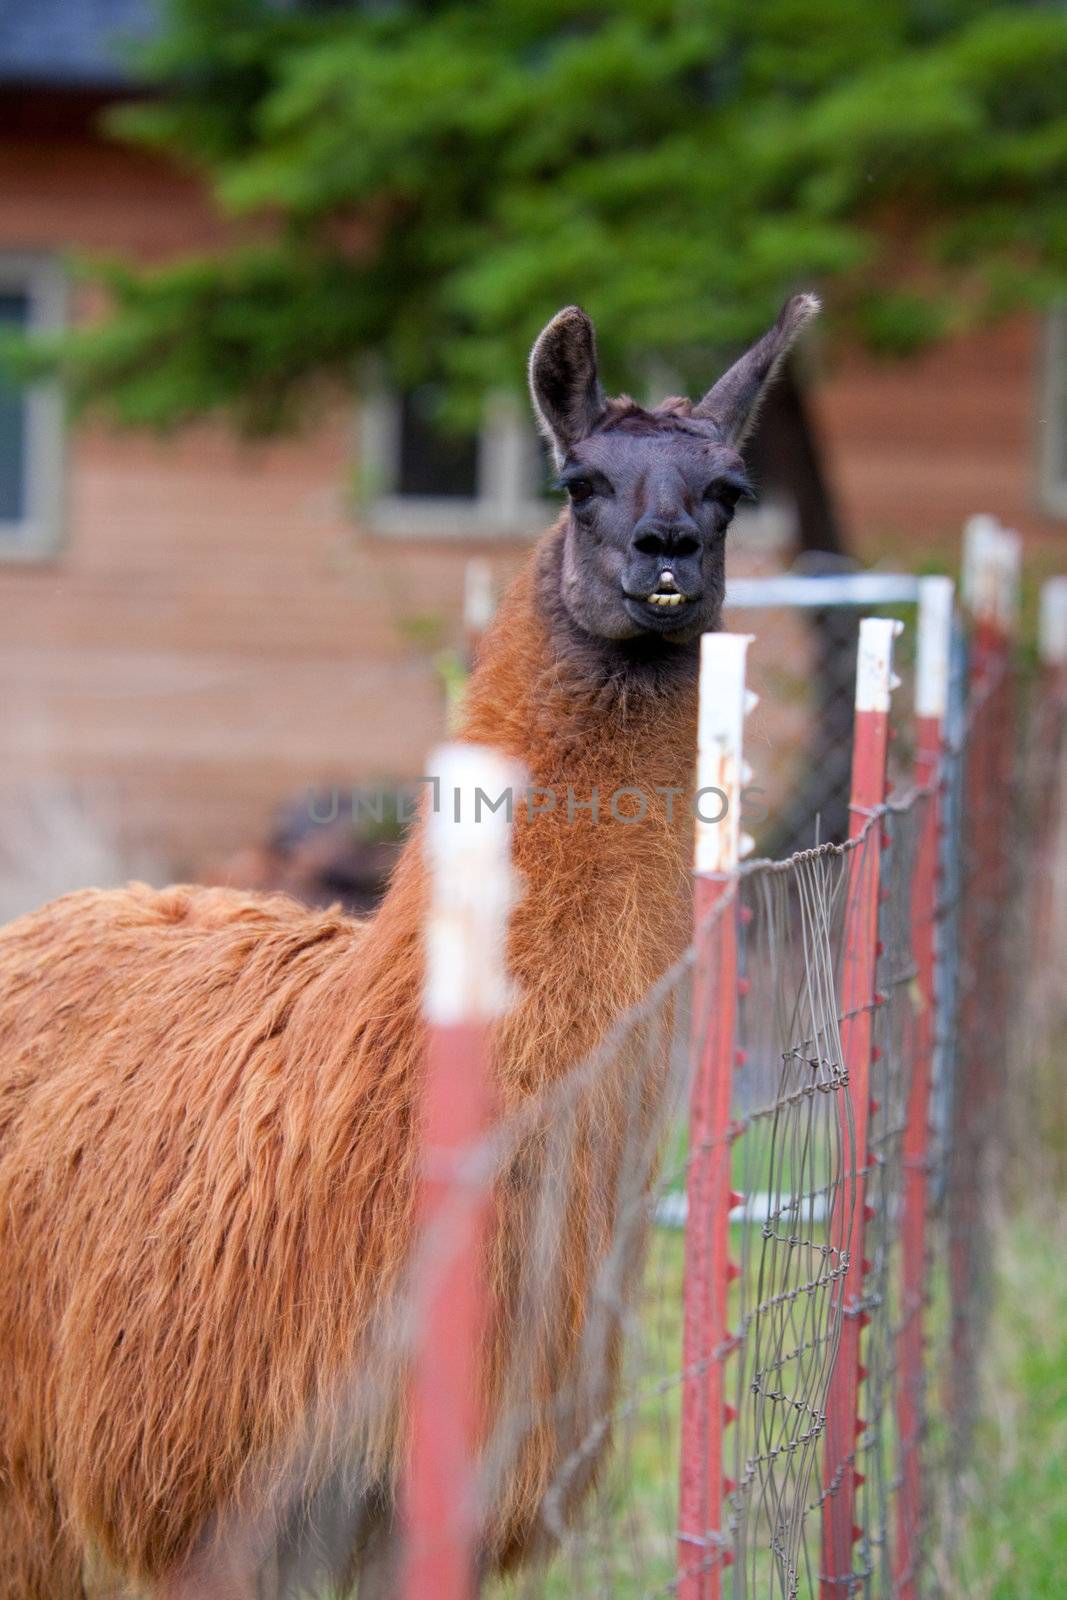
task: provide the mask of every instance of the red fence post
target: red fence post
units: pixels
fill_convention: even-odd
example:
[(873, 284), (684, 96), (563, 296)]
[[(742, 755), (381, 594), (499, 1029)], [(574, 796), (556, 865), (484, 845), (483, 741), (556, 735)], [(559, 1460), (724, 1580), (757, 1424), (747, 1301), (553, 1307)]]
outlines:
[(428, 1026), (422, 1113), (420, 1199), (421, 1245), (416, 1253), (411, 1391), (411, 1447), (404, 1493), (405, 1541), (401, 1594), (408, 1600), (473, 1600), (479, 1517), (476, 1458), (480, 1432), (479, 1384), (486, 1310), (482, 1254), (491, 1201), (484, 1176), (471, 1170), (471, 1155), (489, 1128), (493, 1107), (488, 1045), (491, 1023), (506, 1006), (505, 937), (511, 899), (510, 806), (492, 810), (484, 801), (518, 785), (513, 766), (483, 747), (453, 744), (438, 750), (431, 769), (438, 779), (434, 810), (427, 816), (426, 843), (431, 879), (431, 902), (427, 922), (424, 1010)]
[(848, 922), (841, 1003), (841, 1045), (848, 1076), (848, 1101), (840, 1104), (847, 1145), (849, 1131), (855, 1154), (855, 1181), (851, 1193), (844, 1189), (838, 1203), (838, 1248), (848, 1253), (848, 1266), (839, 1283), (843, 1315), (839, 1348), (827, 1395), (820, 1593), (823, 1600), (834, 1600), (853, 1593), (860, 1581), (853, 1572), (855, 1494), (858, 1478), (855, 1463), (856, 1444), (865, 1427), (859, 1414), (860, 1336), (863, 1320), (864, 1243), (873, 1011), (880, 998), (876, 990), (882, 827), (870, 818), (885, 802), (890, 693), (896, 682), (892, 669), (893, 640), (903, 625), (888, 619), (865, 618), (860, 623), (850, 809), (850, 837), (867, 836), (852, 852), (847, 887)]
[(1064, 725), (1067, 712), (1067, 576), (1048, 579), (1041, 589), (1038, 633), (1039, 665), (1035, 714), (1035, 769), (1032, 777), (1037, 789), (1034, 818), (1034, 888), (1032, 906), (1034, 921), (1032, 959), (1035, 981), (1040, 985), (1053, 948), (1056, 895), (1056, 837), (1060, 819), (1061, 772), (1064, 743)]
[(935, 1034), (935, 948), (941, 828), (941, 785), (952, 637), (954, 587), (950, 578), (932, 577), (920, 579), (916, 675), (915, 781), (917, 788), (928, 790), (917, 843), (911, 906), (911, 945), (917, 971), (918, 1007), (903, 1147), (902, 1300), (898, 1356), (897, 1419), (900, 1480), (895, 1570), (899, 1600), (917, 1600), (922, 1507), (922, 1449), (924, 1374), (923, 1312), (926, 1298), (927, 1217), (931, 1079)]
[(750, 635), (708, 634), (702, 638), (697, 768), (694, 910), (696, 949), (692, 1020), (693, 1074), (690, 1095), (684, 1295), (683, 1363), (677, 1593), (681, 1600), (720, 1600), (722, 1568), (732, 1559), (724, 1544), (723, 1428), (725, 1421), (723, 1366), (727, 1336), (731, 1191), (730, 1099), (734, 1063), (738, 992), (736, 906), (721, 903), (736, 893), (736, 869), (741, 851), (740, 794), (746, 778), (742, 757), (742, 720), (756, 700), (745, 692), (745, 657)]
[(1006, 1032), (1007, 987), (1001, 943), (1008, 907), (1010, 861), (1006, 842), (1011, 820), (1015, 734), (1012, 711), (1011, 652), (1018, 592), (1019, 540), (989, 516), (972, 517), (965, 530), (964, 597), (969, 614), (968, 707), (969, 726), (964, 771), (963, 819), (966, 841), (961, 930), (960, 1046), (957, 1065), (952, 1158), (954, 1177), (949, 1189), (948, 1219), (951, 1320), (948, 1412), (953, 1431), (953, 1481), (966, 1457), (973, 1407), (982, 1279), (988, 1242), (984, 1232), (997, 1087)]

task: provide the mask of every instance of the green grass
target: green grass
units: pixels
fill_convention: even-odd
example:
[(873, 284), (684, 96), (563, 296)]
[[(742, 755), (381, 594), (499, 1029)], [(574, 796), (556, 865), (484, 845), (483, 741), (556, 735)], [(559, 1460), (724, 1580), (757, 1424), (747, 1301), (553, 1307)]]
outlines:
[[(1067, 1593), (1067, 1270), (1067, 1229), (1025, 1210), (1002, 1229), (997, 1246), (996, 1287), (982, 1409), (970, 1465), (959, 1485), (961, 1513), (954, 1555), (933, 1549), (933, 1581), (928, 1590), (946, 1600), (1061, 1600)], [(550, 1600), (586, 1593), (609, 1593), (617, 1600), (630, 1600), (662, 1590), (673, 1574), (679, 1390), (655, 1393), (656, 1376), (678, 1369), (681, 1350), (682, 1234), (656, 1229), (652, 1241), (640, 1342), (644, 1350), (633, 1378), (642, 1394), (633, 1414), (621, 1424), (595, 1510), (570, 1553), (561, 1553), (541, 1576), (535, 1592)], [(492, 1600), (512, 1600), (531, 1592), (520, 1579), (491, 1586)], [(774, 1592), (769, 1572), (749, 1569), (753, 1600), (763, 1600)], [(930, 1324), (939, 1324), (945, 1308), (931, 1307)]]
[(1067, 1592), (1067, 1271), (1067, 1231), (1062, 1220), (1027, 1209), (1004, 1229), (998, 1248), (997, 1283), (982, 1419), (977, 1430), (972, 1464), (962, 1486), (965, 1503), (964, 1531), (956, 1570), (942, 1574), (947, 1600), (1061, 1600)]

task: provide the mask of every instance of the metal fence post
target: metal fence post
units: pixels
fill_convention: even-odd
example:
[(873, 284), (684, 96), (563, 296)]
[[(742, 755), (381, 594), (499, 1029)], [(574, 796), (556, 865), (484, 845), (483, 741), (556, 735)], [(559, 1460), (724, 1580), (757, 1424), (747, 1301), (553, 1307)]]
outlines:
[(1041, 590), (1038, 637), (1039, 663), (1034, 722), (1034, 765), (1033, 780), (1035, 785), (1032, 910), (1034, 921), (1031, 961), (1034, 981), (1041, 987), (1054, 943), (1057, 869), (1056, 838), (1059, 821), (1065, 718), (1067, 714), (1067, 577), (1059, 576), (1046, 581)]
[(895, 1581), (900, 1600), (917, 1600), (922, 1518), (922, 1436), (924, 1412), (924, 1357), (923, 1314), (926, 1295), (927, 1243), (926, 1228), (929, 1184), (931, 1087), (937, 1002), (935, 943), (940, 877), (943, 765), (952, 647), (954, 585), (947, 576), (920, 579), (916, 671), (915, 780), (917, 789), (927, 791), (917, 845), (911, 907), (911, 944), (917, 972), (917, 1013), (903, 1144), (902, 1299), (898, 1355), (897, 1420), (900, 1479)]
[(438, 778), (435, 808), (427, 815), (425, 840), (432, 890), (427, 922), (424, 1003), (428, 1042), (421, 1110), (420, 1245), (417, 1249), (411, 1387), (411, 1448), (404, 1493), (405, 1541), (402, 1593), (407, 1600), (473, 1600), (479, 1519), (476, 1461), (480, 1430), (479, 1388), (486, 1309), (483, 1275), (483, 1249), (490, 1204), (486, 1175), (472, 1169), (472, 1154), (489, 1127), (493, 1106), (489, 1051), (490, 1025), (506, 1006), (505, 942), (512, 891), (509, 808), (490, 809), (483, 801), (520, 782), (512, 765), (484, 747), (450, 743), (437, 752), (430, 769)]
[(942, 818), (939, 867), (941, 874), (940, 908), (936, 936), (936, 993), (932, 1123), (934, 1158), (932, 1204), (938, 1209), (943, 1203), (949, 1175), (955, 1095), (958, 1047), (961, 892), (963, 868), (962, 815), (968, 672), (968, 641), (959, 608), (955, 609), (951, 633), (951, 665), (945, 726), (944, 773), (940, 795)]
[(961, 903), (959, 1041), (948, 1209), (951, 1322), (948, 1409), (953, 1441), (950, 1485), (955, 1483), (967, 1455), (975, 1400), (975, 1371), (984, 1305), (982, 1286), (988, 1266), (987, 1200), (996, 1183), (992, 1169), (997, 1093), (1002, 1077), (1009, 986), (1002, 956), (1010, 895), (1008, 835), (1012, 819), (1015, 738), (1011, 660), (1018, 599), (1019, 539), (987, 515), (971, 518), (965, 529), (963, 587), (970, 622), (968, 726), (962, 819), (967, 849)]
[(696, 959), (694, 978), (684, 1297), (683, 1366), (677, 1592), (681, 1600), (719, 1600), (723, 1567), (731, 1560), (723, 1529), (723, 1432), (725, 1413), (723, 1370), (727, 1339), (731, 1189), (730, 1097), (735, 1055), (738, 974), (736, 882), (736, 870), (744, 842), (740, 829), (740, 795), (746, 778), (742, 756), (742, 721), (756, 699), (745, 691), (745, 657), (750, 635), (709, 634), (702, 637), (698, 734), (694, 906)]
[(1048, 580), (1042, 585), (1039, 611), (1039, 653), (1042, 666), (1059, 680), (1067, 669), (1067, 576), (1057, 576)]
[(882, 826), (875, 818), (885, 801), (890, 695), (897, 682), (892, 670), (893, 641), (904, 625), (889, 619), (866, 618), (860, 624), (850, 807), (850, 838), (863, 838), (851, 853), (847, 890), (848, 924), (841, 1002), (841, 1045), (848, 1076), (847, 1099), (841, 1102), (846, 1148), (853, 1146), (855, 1157), (854, 1184), (841, 1192), (835, 1230), (838, 1247), (849, 1263), (838, 1285), (842, 1316), (840, 1343), (827, 1394), (822, 1519), (821, 1600), (853, 1594), (862, 1581), (853, 1571), (853, 1546), (860, 1532), (855, 1526), (856, 1447), (865, 1425), (859, 1414), (860, 1335), (866, 1319), (864, 1307), (864, 1244), (873, 1011), (881, 999), (876, 988)]

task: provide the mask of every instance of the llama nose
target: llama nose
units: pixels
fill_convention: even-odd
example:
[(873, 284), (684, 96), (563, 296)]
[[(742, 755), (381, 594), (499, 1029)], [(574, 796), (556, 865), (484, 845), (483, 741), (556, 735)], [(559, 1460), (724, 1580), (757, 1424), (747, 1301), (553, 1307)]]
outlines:
[(645, 555), (682, 558), (697, 554), (700, 548), (700, 540), (696, 526), (690, 519), (683, 517), (674, 520), (646, 517), (637, 522), (632, 539), (632, 546), (635, 551)]

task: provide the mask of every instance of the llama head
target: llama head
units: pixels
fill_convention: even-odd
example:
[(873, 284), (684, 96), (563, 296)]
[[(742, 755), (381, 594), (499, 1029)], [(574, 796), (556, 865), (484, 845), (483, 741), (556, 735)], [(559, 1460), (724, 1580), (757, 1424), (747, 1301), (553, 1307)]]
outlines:
[(803, 294), (788, 300), (772, 328), (713, 385), (698, 403), (673, 398), (650, 410), (627, 398), (606, 399), (599, 382), (594, 328), (578, 306), (562, 309), (537, 338), (530, 358), (530, 385), (537, 418), (552, 449), (569, 500), (559, 570), (559, 598), (573, 626), (598, 640), (627, 641), (644, 636), (677, 646), (719, 625), (725, 586), (725, 535), (740, 497), (752, 494), (738, 449), (752, 425), (762, 396), (802, 327), (820, 308), (815, 295)]

